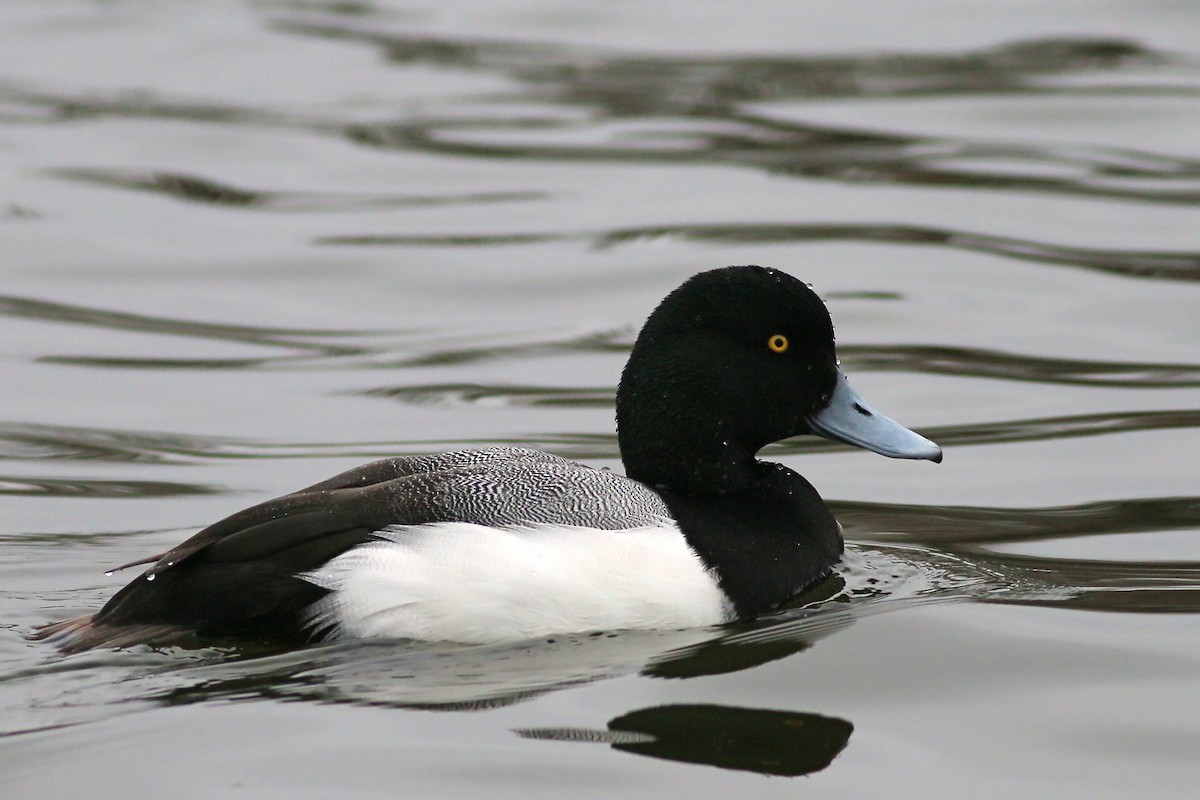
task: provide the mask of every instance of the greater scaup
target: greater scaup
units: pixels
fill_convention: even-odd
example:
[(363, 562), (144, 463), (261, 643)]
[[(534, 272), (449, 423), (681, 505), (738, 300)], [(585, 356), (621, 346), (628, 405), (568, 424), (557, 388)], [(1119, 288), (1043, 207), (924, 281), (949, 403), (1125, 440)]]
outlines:
[(97, 613), (42, 627), (36, 638), (57, 637), (63, 651), (140, 644), (170, 644), (214, 636), (297, 643), (345, 637), (389, 637), (474, 643), (513, 641), (566, 632), (705, 626), (766, 612), (827, 575), (842, 553), (840, 527), (811, 484), (783, 465), (755, 458), (764, 445), (809, 432), (899, 458), (942, 460), (940, 447), (874, 411), (851, 390), (837, 363), (831, 319), (823, 302), (808, 286), (784, 272), (751, 265), (700, 272), (667, 295), (639, 334), (619, 383), (616, 407), (619, 446), (627, 477), (526, 448), (495, 448), (380, 460), (225, 518), (161, 555), (135, 562), (152, 566), (116, 594)]

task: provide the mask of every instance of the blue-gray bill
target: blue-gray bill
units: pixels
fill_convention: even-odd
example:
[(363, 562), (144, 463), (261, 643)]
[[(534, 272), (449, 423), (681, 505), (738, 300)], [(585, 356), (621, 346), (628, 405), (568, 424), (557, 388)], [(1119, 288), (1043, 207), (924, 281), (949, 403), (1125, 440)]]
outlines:
[(849, 385), (843, 373), (839, 369), (835, 389), (828, 405), (808, 420), (814, 434), (853, 445), (893, 458), (930, 460), (939, 464), (942, 459), (942, 450), (938, 445), (872, 409)]

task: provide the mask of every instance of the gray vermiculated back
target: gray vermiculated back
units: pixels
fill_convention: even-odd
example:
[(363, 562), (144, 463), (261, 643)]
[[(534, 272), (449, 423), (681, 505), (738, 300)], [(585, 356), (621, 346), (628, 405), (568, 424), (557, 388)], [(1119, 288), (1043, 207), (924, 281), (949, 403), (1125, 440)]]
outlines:
[(609, 471), (594, 468), (534, 450), (518, 448), (487, 448), (392, 460), (398, 478), (385, 484), (397, 526), (433, 520), (458, 521), (497, 526), (552, 524), (592, 527), (611, 530), (655, 524), (671, 515), (660, 497), (645, 485)]

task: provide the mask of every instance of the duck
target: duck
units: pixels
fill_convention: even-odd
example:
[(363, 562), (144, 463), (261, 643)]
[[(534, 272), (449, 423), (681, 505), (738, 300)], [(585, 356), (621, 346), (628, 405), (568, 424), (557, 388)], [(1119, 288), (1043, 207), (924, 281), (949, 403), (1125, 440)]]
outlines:
[(805, 283), (782, 270), (746, 264), (703, 271), (685, 280), (654, 309), (639, 332), (619, 381), (614, 412), (624, 475), (523, 447), (494, 447), (378, 460), (227, 516), (165, 552), (123, 566), (148, 566), (95, 613), (42, 626), (32, 637), (53, 640), (61, 651), (193, 644), (217, 639), (298, 645), (339, 639), (382, 638), (469, 644), (500, 644), (563, 634), (701, 628), (761, 615), (793, 599), (829, 575), (843, 554), (842, 528), (809, 481), (783, 464), (757, 458), (764, 445), (810, 433), (898, 459), (943, 460), (940, 446), (873, 409), (850, 387), (836, 354), (833, 323), (824, 301)]

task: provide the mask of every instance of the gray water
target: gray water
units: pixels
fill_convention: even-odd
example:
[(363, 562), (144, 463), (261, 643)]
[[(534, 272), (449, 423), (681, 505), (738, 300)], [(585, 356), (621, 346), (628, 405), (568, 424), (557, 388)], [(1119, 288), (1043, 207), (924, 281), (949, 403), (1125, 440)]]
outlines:
[[(0, 9), (0, 784), (6, 797), (597, 797), (1194, 798), (1200, 749), (1200, 436), (1200, 5), (1189, 2), (940, 2), (896, 3), (7, 2)], [(718, 630), (572, 637), (491, 649), (357, 642), (280, 652), (243, 646), (94, 652), (65, 658), (23, 637), (37, 625), (96, 608), (132, 575), (104, 570), (164, 549), (225, 514), (376, 457), (503, 442), (619, 468), (611, 407), (618, 373), (641, 320), (667, 291), (694, 271), (734, 263), (767, 263), (805, 279), (830, 303), (845, 371), (873, 404), (945, 446), (944, 464), (897, 462), (805, 437), (764, 452), (808, 476), (845, 525), (849, 552), (837, 578), (778, 615)]]

